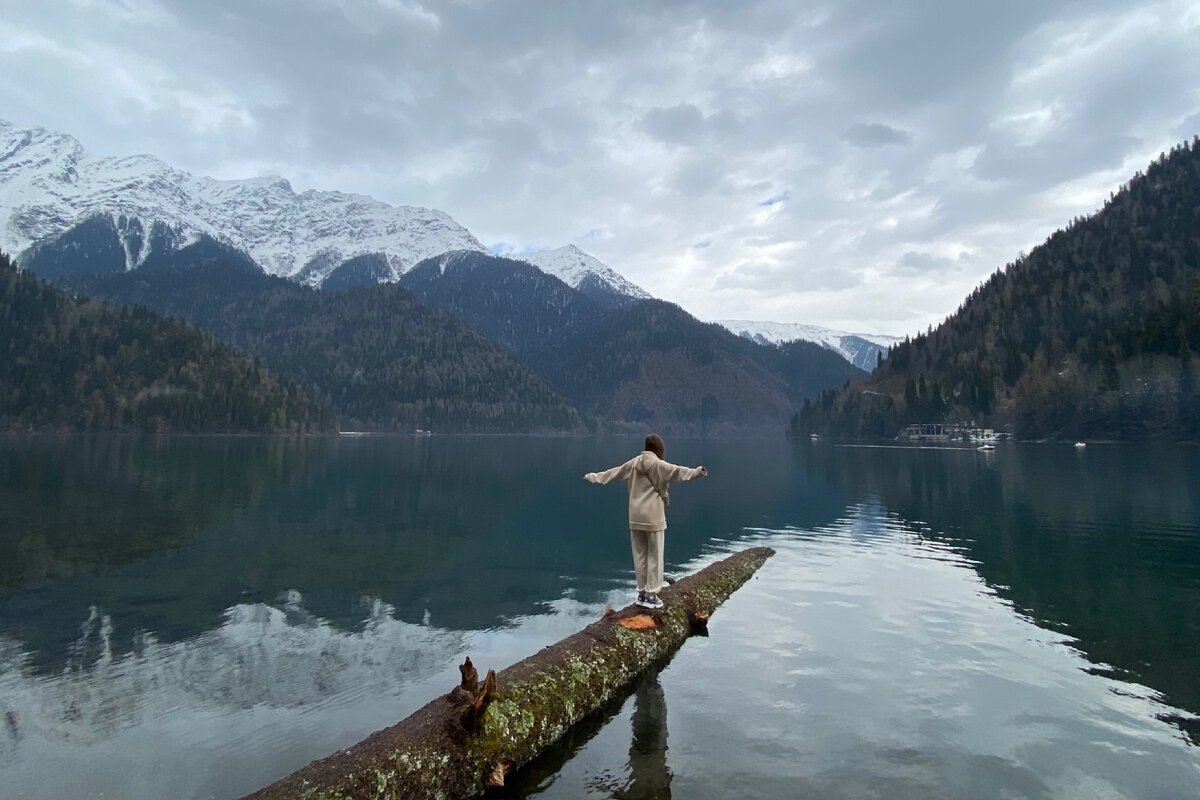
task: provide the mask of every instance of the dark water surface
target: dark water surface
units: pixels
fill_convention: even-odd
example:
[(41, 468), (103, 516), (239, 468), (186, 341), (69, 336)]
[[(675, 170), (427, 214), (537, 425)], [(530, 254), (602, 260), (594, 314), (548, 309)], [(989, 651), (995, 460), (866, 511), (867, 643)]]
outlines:
[[(750, 544), (768, 543), (779, 553), (714, 616), (709, 639), (697, 639), (514, 779), (505, 796), (649, 798), (1200, 798), (1200, 450), (1194, 447), (1001, 445), (994, 451), (668, 440), (669, 460), (709, 466), (711, 478), (673, 489), (667, 540), (668, 573), (681, 574)], [(559, 439), (432, 436), (288, 439), (79, 437), (0, 440), (0, 796), (7, 798), (233, 798), (393, 722), (455, 685), (463, 654), (483, 668), (507, 666), (633, 599), (623, 489), (586, 485), (581, 473), (614, 465), (639, 450), (636, 439)]]

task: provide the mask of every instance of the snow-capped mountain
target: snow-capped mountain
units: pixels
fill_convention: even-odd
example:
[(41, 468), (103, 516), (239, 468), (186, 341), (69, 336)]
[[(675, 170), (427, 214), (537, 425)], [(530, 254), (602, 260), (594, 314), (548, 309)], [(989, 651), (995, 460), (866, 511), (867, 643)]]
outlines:
[(730, 320), (714, 320), (718, 324), (738, 335), (765, 345), (780, 345), (795, 341), (806, 341), (813, 342), (838, 353), (855, 366), (868, 372), (875, 370), (879, 352), (885, 356), (892, 346), (901, 341), (901, 337), (885, 335), (841, 332), (818, 326), (800, 323), (783, 323), (764, 321)]
[(648, 292), (634, 284), (594, 257), (572, 244), (557, 249), (510, 255), (508, 257), (529, 263), (543, 271), (557, 277), (567, 284), (587, 294), (605, 293), (640, 300), (653, 298)]
[[(389, 272), (380, 279), (393, 280), (418, 261), (451, 250), (487, 250), (474, 236), (442, 211), (408, 206), (392, 206), (367, 196), (312, 190), (296, 193), (281, 176), (228, 181), (199, 177), (174, 168), (153, 156), (93, 157), (72, 137), (38, 128), (23, 129), (0, 120), (0, 249), (18, 255), (35, 243), (61, 233), (97, 214), (109, 215), (124, 230), (135, 217), (147, 232), (157, 223), (173, 230), (176, 245), (187, 245), (204, 234), (247, 253), (270, 274), (293, 278), (309, 285), (319, 285), (329, 273), (351, 258), (378, 253), (385, 255)], [(134, 237), (139, 246), (127, 249), (127, 269), (145, 261), (154, 237)]]

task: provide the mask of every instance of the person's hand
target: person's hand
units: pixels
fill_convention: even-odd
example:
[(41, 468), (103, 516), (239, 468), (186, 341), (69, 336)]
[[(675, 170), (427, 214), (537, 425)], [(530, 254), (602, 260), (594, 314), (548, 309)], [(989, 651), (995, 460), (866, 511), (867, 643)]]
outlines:
[(702, 465), (698, 467), (701, 476), (705, 477), (709, 474), (705, 466)]

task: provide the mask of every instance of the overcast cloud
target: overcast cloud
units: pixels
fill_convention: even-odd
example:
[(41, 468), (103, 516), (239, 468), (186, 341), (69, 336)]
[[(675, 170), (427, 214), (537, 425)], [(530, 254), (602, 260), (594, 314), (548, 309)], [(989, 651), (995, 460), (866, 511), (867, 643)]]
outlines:
[(362, 192), (390, 203), (441, 208), (499, 252), (579, 245), (643, 287), (703, 318), (742, 318), (814, 323), (854, 331), (909, 334), (941, 321), (985, 277), (1077, 215), (1089, 213), (1160, 152), (1200, 131), (1200, 0), (1149, 2), (1014, 0), (839, 0), (830, 3), (506, 0), (9, 0), (0, 7), (0, 119), (71, 133), (96, 155), (153, 154), (192, 173), (228, 178), (281, 174), (296, 187)]

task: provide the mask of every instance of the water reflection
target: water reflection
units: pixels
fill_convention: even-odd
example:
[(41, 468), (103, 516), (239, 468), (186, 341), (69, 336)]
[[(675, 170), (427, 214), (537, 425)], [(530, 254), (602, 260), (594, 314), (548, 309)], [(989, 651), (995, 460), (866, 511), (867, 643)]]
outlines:
[[(1089, 447), (1085, 454), (1068, 447), (1008, 444), (985, 456), (972, 450), (836, 447), (805, 449), (809, 469), (862, 498), (875, 498), (931, 542), (954, 548), (1002, 598), (1043, 627), (1064, 634), (1093, 664), (1095, 673), (1153, 687), (1168, 704), (1200, 713), (1200, 682), (1195, 679), (1200, 647), (1200, 451), (1186, 447)], [(1195, 743), (1200, 743), (1200, 729), (1195, 720), (1173, 719)]]
[[(679, 488), (667, 540), (668, 568), (686, 573), (718, 551), (761, 536), (781, 552), (719, 612), (720, 635), (687, 643), (669, 668), (589, 719), (517, 796), (830, 796), (998, 796), (1063, 797), (1083, 769), (1130, 797), (1177, 796), (1192, 755), (1152, 713), (1194, 732), (1200, 703), (1200, 464), (1187, 448), (999, 448), (993, 455), (670, 440), (677, 461), (709, 465), (711, 478)], [(527, 438), (167, 439), (81, 437), (0, 445), (0, 781), (6, 797), (161, 797), (156, 777), (169, 772), (178, 797), (235, 797), (398, 719), (454, 684), (462, 654), (499, 669), (628, 602), (631, 580), (623, 495), (588, 491), (580, 474), (630, 455), (627, 439), (545, 440)], [(666, 695), (671, 700), (671, 748), (667, 750)]]
[[(629, 563), (624, 498), (618, 493), (587, 493), (581, 473), (626, 454), (632, 444), (622, 439), (602, 440), (463, 437), (262, 438), (238, 437), (143, 438), (99, 436), (8, 440), (0, 453), (0, 631), (24, 643), (35, 669), (51, 674), (80, 658), (67, 652), (92, 605), (102, 609), (112, 624), (109, 645), (117, 654), (131, 652), (144, 632), (163, 642), (185, 640), (220, 626), (226, 609), (238, 603), (272, 603), (285, 590), (300, 589), (312, 613), (347, 631), (363, 625), (360, 597), (380, 597), (401, 619), (463, 630), (487, 629), (544, 609), (545, 602), (564, 596), (596, 603), (615, 585), (624, 585)], [(837, 515), (842, 507), (837, 491), (796, 480), (791, 470), (747, 456), (755, 445), (715, 447), (683, 441), (670, 443), (681, 459), (707, 463), (722, 479), (680, 489), (667, 546), (668, 567), (693, 558), (713, 541), (773, 513), (792, 520)]]
[[(830, 524), (756, 533), (778, 552), (714, 617), (712, 638), (688, 640), (654, 682), (643, 684), (645, 704), (631, 698), (563, 762), (551, 766), (552, 775), (528, 792), (546, 800), (660, 791), (691, 799), (807, 797), (834, 798), (931, 798), (1006, 797), (1054, 800), (1071, 797), (1114, 797), (1143, 800), (1197, 796), (1200, 762), (1174, 731), (1153, 716), (1172, 712), (1145, 687), (1085, 673), (1088, 662), (1059, 635), (1016, 613), (975, 571), (976, 565), (960, 545), (928, 536), (928, 527), (903, 521), (878, 499), (854, 505)], [(670, 707), (670, 750), (663, 713), (646, 715), (648, 736), (631, 715), (659, 707), (657, 687)]]
[[(313, 742), (326, 751), (352, 743), (369, 730), (391, 724), (406, 712), (397, 695), (412, 684), (448, 670), (466, 646), (463, 634), (399, 621), (390, 606), (375, 599), (364, 599), (365, 624), (356, 632), (343, 632), (309, 612), (301, 593), (292, 591), (273, 604), (250, 603), (229, 608), (221, 625), (198, 637), (170, 644), (143, 633), (130, 653), (113, 652), (111, 617), (94, 607), (70, 647), (71, 661), (57, 676), (36, 675), (18, 642), (0, 636), (0, 769), (6, 797), (159, 797), (152, 776), (169, 774), (174, 797), (233, 797), (251, 791), (315, 756)], [(214, 771), (210, 759), (225, 763), (228, 771)]]
[(238, 441), (230, 437), (209, 437), (186, 440), (187, 457), (180, 457), (181, 440), (99, 435), (94, 437), (0, 437), (0, 530), (0, 592), (46, 581), (92, 574), (107, 567), (124, 564), (185, 543), (257, 497), (275, 480), (261, 459), (246, 461), (240, 458)]
[(627, 765), (629, 772), (627, 780), (611, 792), (611, 797), (617, 800), (670, 800), (672, 775), (667, 764), (667, 712), (664, 692), (656, 670), (640, 678), (634, 697), (634, 708), (631, 720), (632, 738)]

